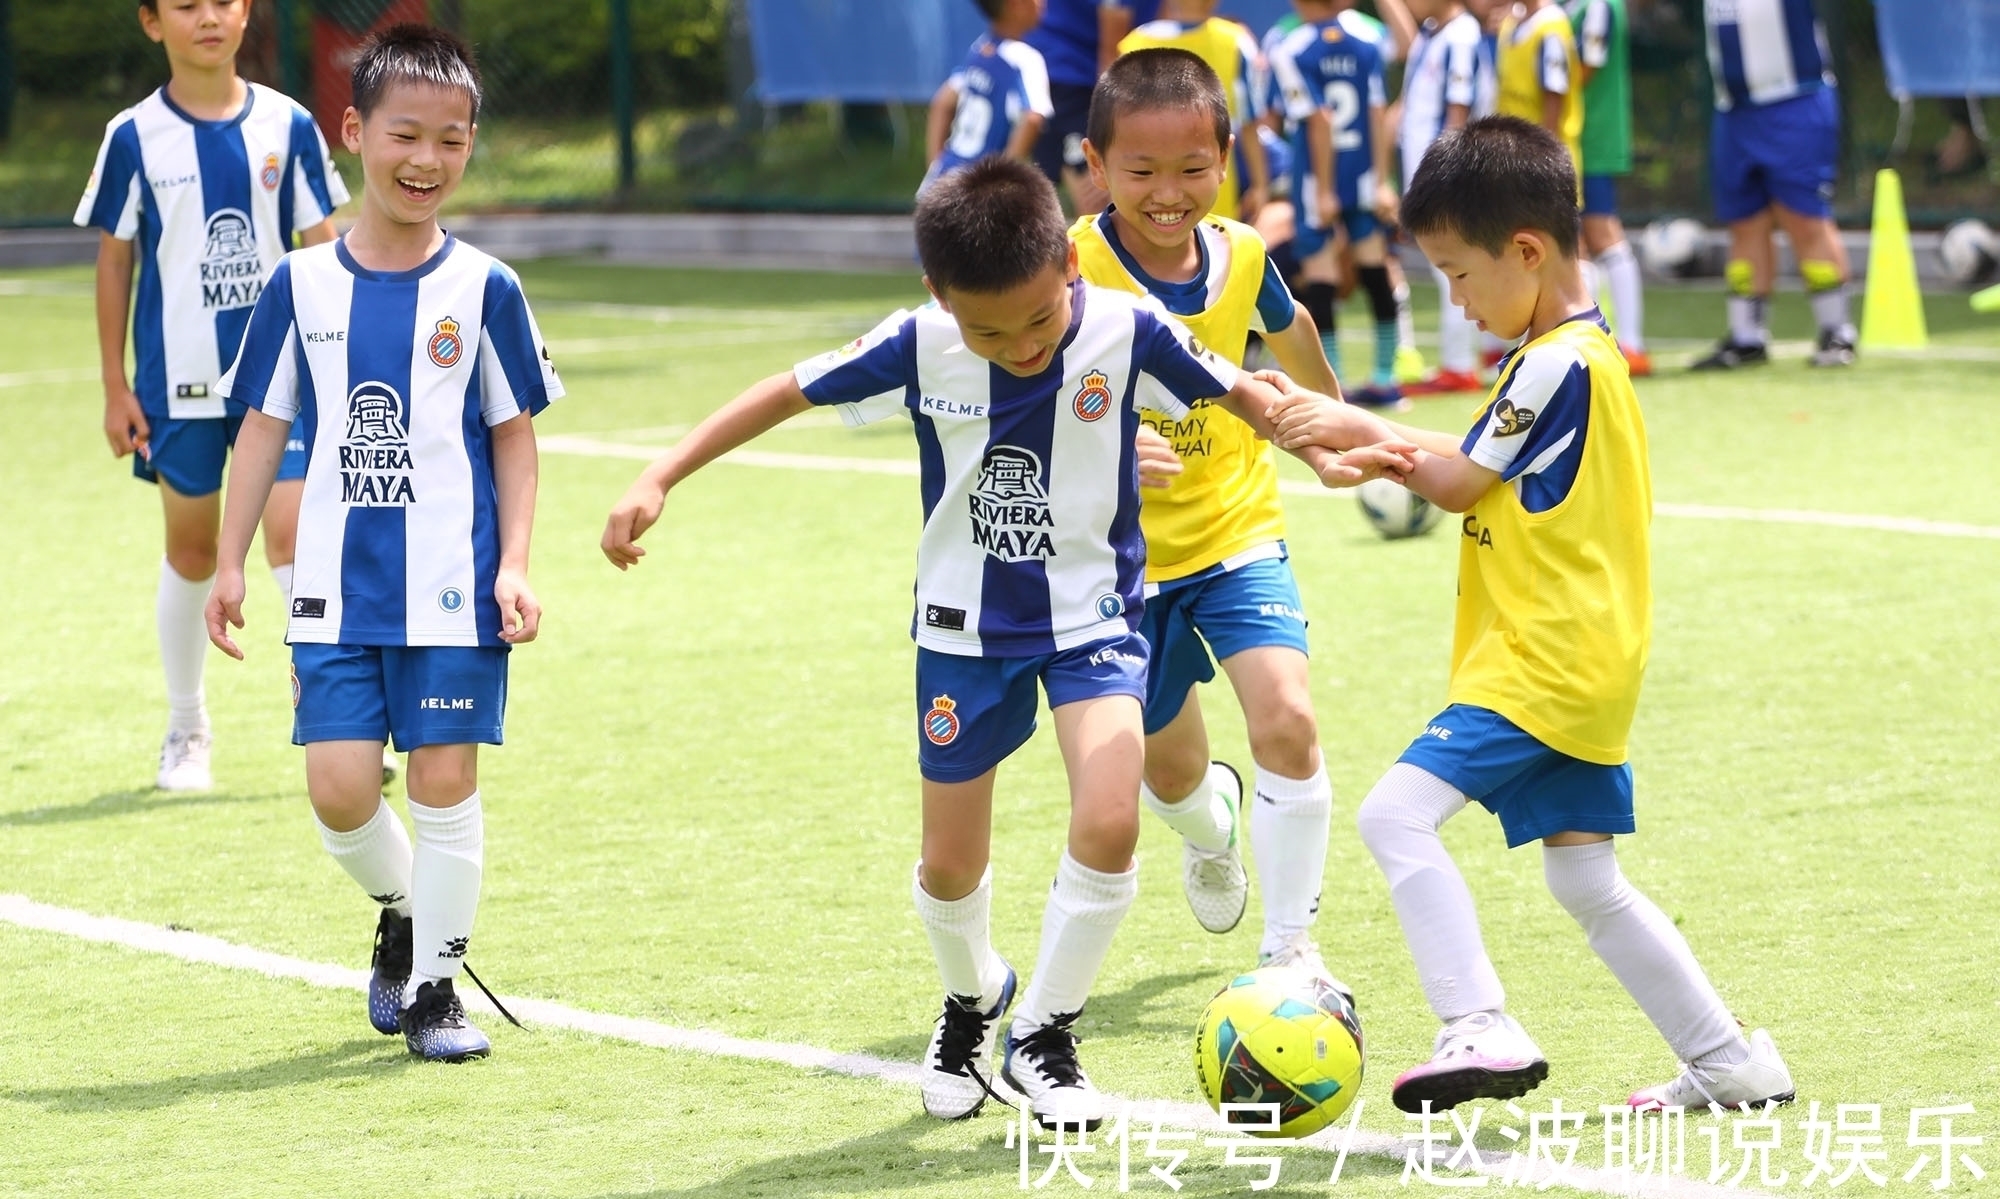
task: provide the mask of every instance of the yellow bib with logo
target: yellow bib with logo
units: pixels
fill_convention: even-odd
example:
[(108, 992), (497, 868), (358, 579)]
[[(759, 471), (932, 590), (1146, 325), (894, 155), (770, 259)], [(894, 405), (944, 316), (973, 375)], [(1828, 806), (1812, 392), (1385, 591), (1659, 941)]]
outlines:
[(1574, 351), (1588, 368), (1591, 390), (1581, 463), (1568, 496), (1547, 512), (1528, 512), (1511, 482), (1496, 483), (1462, 519), (1460, 565), (1450, 702), (1496, 710), (1550, 748), (1585, 761), (1613, 766), (1623, 762), (1650, 644), (1651, 612), (1649, 530), (1652, 505), (1645, 426), (1625, 362), (1611, 337), (1593, 321), (1572, 320), (1534, 340), (1517, 353), (1477, 417), (1482, 422), (1509, 378), (1538, 346), (1560, 345)]
[[(1168, 488), (1144, 488), (1140, 522), (1148, 544), (1147, 582), (1164, 583), (1196, 574), (1256, 546), (1282, 540), (1284, 529), (1273, 451), (1246, 424), (1213, 403), (1201, 401), (1179, 421), (1147, 410), (1140, 417), (1173, 444), (1185, 467)], [(1179, 318), (1198, 340), (1233, 363), (1241, 365), (1265, 270), (1266, 250), (1262, 239), (1247, 225), (1211, 216), (1202, 223), (1227, 235), (1229, 254), (1226, 279), (1213, 305), (1198, 315)], [(1145, 295), (1145, 287), (1125, 267), (1092, 216), (1074, 223), (1069, 234), (1077, 247), (1082, 275), (1090, 284)]]
[[(1161, 36), (1148, 32), (1148, 26), (1142, 26), (1124, 37), (1118, 47), (1121, 54), (1147, 48), (1170, 47), (1188, 51), (1203, 59), (1219, 76), (1230, 110), (1232, 129), (1242, 134), (1247, 115), (1241, 112), (1242, 95), (1249, 83), (1242, 78), (1242, 27), (1224, 18), (1213, 16), (1199, 25), (1169, 36)], [(1213, 212), (1225, 217), (1240, 216), (1241, 181), (1233, 152), (1227, 156), (1225, 176)]]
[(1554, 5), (1527, 18), (1528, 30), (1522, 31), (1523, 20), (1509, 15), (1498, 34), (1497, 69), (1499, 83), (1498, 114), (1516, 116), (1539, 125), (1544, 117), (1541, 66), (1542, 44), (1547, 37), (1560, 37), (1567, 59), (1569, 87), (1565, 95), (1560, 136), (1569, 151), (1580, 182), (1582, 173), (1581, 140), (1584, 118), (1581, 66), (1575, 35), (1564, 12)]

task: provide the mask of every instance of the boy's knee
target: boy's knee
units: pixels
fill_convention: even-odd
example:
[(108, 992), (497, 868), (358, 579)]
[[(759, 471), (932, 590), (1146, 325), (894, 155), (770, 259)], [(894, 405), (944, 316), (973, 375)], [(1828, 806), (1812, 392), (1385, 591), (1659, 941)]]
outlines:
[(476, 754), (471, 746), (423, 746), (411, 752), (408, 767), (408, 789), (412, 801), (428, 806), (445, 807), (461, 802), (476, 790)]
[(919, 883), (926, 894), (937, 900), (949, 902), (964, 898), (977, 888), (987, 869), (987, 862), (983, 860), (974, 861), (971, 853), (955, 855), (948, 852), (928, 853), (920, 864)]
[(1260, 713), (1249, 730), (1249, 740), (1253, 759), (1259, 766), (1289, 778), (1309, 778), (1320, 766), (1316, 719), (1308, 696), (1283, 696)]
[(166, 558), (171, 569), (183, 579), (189, 582), (201, 582), (211, 579), (217, 571), (218, 552), (214, 542), (204, 545), (199, 543), (171, 544), (167, 547)]
[(1193, 794), (1206, 780), (1209, 764), (1206, 744), (1192, 745), (1176, 743), (1148, 744), (1146, 755), (1144, 778), (1153, 795), (1166, 803), (1175, 803)]
[(1070, 838), (1074, 848), (1083, 851), (1074, 856), (1094, 869), (1118, 872), (1124, 869), (1137, 845), (1139, 834), (1137, 803), (1129, 805), (1097, 805), (1079, 808), (1072, 814)]

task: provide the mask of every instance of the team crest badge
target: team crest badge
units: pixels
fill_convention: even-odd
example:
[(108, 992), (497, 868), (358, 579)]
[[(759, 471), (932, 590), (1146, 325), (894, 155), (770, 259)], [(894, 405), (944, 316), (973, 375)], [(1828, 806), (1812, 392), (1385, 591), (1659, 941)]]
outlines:
[(447, 368), (454, 366), (461, 357), (463, 348), (459, 324), (448, 316), (436, 323), (436, 331), (428, 343), (428, 354), (432, 362), (440, 367)]
[(262, 185), (267, 191), (276, 191), (281, 178), (280, 160), (275, 153), (267, 153), (263, 161), (259, 177)]
[(1085, 422), (1095, 422), (1104, 416), (1112, 407), (1113, 397), (1108, 385), (1108, 376), (1097, 370), (1092, 370), (1083, 377), (1082, 386), (1072, 402), (1076, 417)]
[(1537, 415), (1534, 409), (1523, 407), (1518, 407), (1510, 401), (1502, 399), (1494, 409), (1495, 429), (1496, 437), (1512, 437), (1526, 432), (1533, 426)]
[(947, 745), (954, 741), (960, 730), (960, 721), (955, 711), (956, 703), (947, 695), (941, 695), (933, 699), (933, 705), (924, 718), (924, 734), (930, 742), (940, 746)]

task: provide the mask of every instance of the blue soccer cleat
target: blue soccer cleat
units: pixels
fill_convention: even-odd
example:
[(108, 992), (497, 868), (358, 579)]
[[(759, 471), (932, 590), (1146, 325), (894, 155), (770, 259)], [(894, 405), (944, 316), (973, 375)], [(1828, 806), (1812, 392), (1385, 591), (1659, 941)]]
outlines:
[(463, 1005), (456, 995), (450, 979), (421, 983), (412, 1002), (401, 1014), (401, 1027), (410, 1053), (427, 1061), (458, 1062), (486, 1056), (490, 1051), (490, 1042), (483, 1033), (467, 1021)]
[(407, 982), (412, 970), (413, 950), (413, 928), (411, 917), (398, 915), (392, 908), (384, 907), (378, 922), (368, 990), (369, 1023), (381, 1034), (394, 1035), (402, 1031), (399, 1019)]

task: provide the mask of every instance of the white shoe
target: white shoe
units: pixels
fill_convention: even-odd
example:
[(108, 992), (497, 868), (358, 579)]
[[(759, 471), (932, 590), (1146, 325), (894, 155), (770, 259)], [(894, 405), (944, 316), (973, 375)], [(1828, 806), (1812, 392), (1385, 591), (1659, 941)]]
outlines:
[(1008, 966), (999, 1001), (989, 1010), (980, 1011), (978, 997), (948, 995), (923, 1061), (920, 1086), (925, 1112), (934, 1117), (951, 1120), (966, 1119), (980, 1112), (989, 1093), (986, 1077), (999, 1025), (1015, 996), (1016, 973)]
[(382, 789), (386, 794), (400, 772), (400, 761), (392, 749), (385, 743), (382, 754)]
[(1432, 1111), (1442, 1111), (1476, 1098), (1514, 1099), (1537, 1087), (1548, 1075), (1548, 1065), (1539, 1048), (1511, 1016), (1483, 1011), (1464, 1016), (1441, 1029), (1436, 1038), (1433, 1058), (1397, 1077), (1392, 1087), (1392, 1101), (1399, 1110), (1410, 1113), (1421, 1112), (1427, 1100)]
[(204, 791), (212, 789), (211, 758), (211, 738), (209, 728), (204, 726), (190, 731), (170, 730), (162, 746), (156, 783), (159, 789), (167, 791)]
[(1349, 1007), (1355, 1007), (1352, 989), (1332, 975), (1326, 965), (1315, 941), (1308, 933), (1302, 931), (1290, 935), (1283, 940), (1278, 950), (1260, 956), (1257, 968), (1286, 967), (1301, 969), (1329, 982), (1346, 997)]
[(1692, 1063), (1684, 1065), (1681, 1074), (1671, 1081), (1633, 1093), (1628, 1100), (1629, 1107), (1643, 1111), (1677, 1107), (1693, 1110), (1713, 1106), (1727, 1109), (1754, 1108), (1770, 1103), (1790, 1103), (1796, 1095), (1793, 1080), (1767, 1031), (1758, 1029), (1749, 1036), (1750, 1058), (1737, 1065), (1713, 1071)]
[(1218, 852), (1205, 851), (1184, 840), (1183, 882), (1185, 895), (1198, 922), (1207, 931), (1221, 935), (1236, 928), (1247, 908), (1248, 880), (1241, 856), (1238, 834), (1241, 820), (1242, 782), (1236, 771), (1225, 763), (1212, 762), (1204, 785), (1223, 796), (1229, 807), (1231, 821), (1227, 848)]
[(1046, 1128), (1097, 1129), (1105, 1118), (1104, 1098), (1082, 1072), (1077, 1056), (1075, 1036), (1069, 1031), (1080, 1012), (1059, 1016), (1049, 1023), (1032, 1028), (1024, 1035), (1017, 1035), (1017, 1027), (1009, 1030), (1001, 1076), (1026, 1098), (1037, 1121)]

